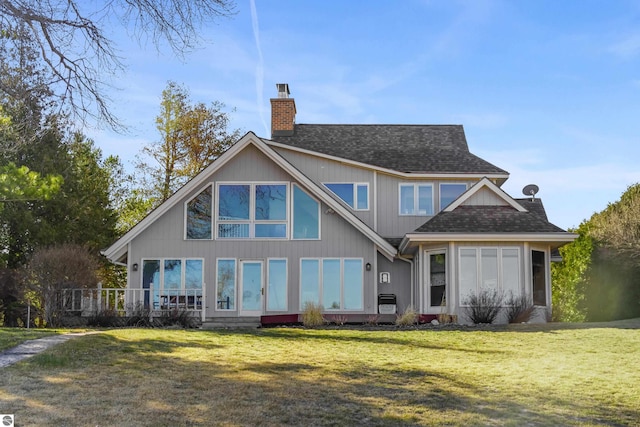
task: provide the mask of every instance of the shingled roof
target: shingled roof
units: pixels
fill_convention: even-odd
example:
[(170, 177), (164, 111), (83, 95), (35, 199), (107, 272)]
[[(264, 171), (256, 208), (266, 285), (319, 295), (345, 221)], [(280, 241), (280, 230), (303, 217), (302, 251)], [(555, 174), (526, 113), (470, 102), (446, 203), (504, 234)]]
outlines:
[(316, 152), (372, 165), (401, 172), (423, 173), (508, 174), (506, 171), (470, 153), (462, 125), (352, 125), (296, 124), (292, 136), (273, 135), (272, 141)]
[(443, 210), (414, 231), (422, 233), (542, 233), (567, 232), (548, 221), (541, 199), (515, 199), (527, 212), (520, 212), (510, 206), (484, 206), (462, 205), (449, 212)]

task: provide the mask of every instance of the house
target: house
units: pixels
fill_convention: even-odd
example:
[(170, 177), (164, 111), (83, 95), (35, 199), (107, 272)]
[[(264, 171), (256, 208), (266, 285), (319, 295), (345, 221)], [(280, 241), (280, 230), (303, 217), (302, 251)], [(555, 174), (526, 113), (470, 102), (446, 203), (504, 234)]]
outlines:
[(105, 257), (128, 268), (128, 302), (141, 302), (152, 310), (181, 306), (198, 312), (204, 322), (239, 318), (259, 320), (263, 323), (297, 322), (306, 302), (321, 303), (327, 316), (361, 322), (376, 316), (387, 321), (411, 306), (427, 321), (444, 312), (464, 321), (466, 297), (483, 289), (530, 296), (543, 313), (551, 307), (550, 264), (554, 250), (578, 237), (548, 222), (541, 200), (533, 197), (514, 199), (500, 188), (510, 175), (504, 170), (470, 153), (461, 125), (338, 125), (296, 124), (296, 106), (286, 84), (278, 84), (278, 97), (272, 99), (272, 138), (261, 138), (250, 132), (106, 250)]

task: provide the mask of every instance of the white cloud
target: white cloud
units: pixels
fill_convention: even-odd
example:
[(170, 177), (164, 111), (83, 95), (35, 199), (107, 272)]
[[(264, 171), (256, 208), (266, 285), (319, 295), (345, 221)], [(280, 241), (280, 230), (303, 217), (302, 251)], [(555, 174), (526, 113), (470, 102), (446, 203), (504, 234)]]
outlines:
[(628, 59), (637, 55), (640, 54), (640, 33), (636, 33), (630, 35), (619, 41), (609, 46), (608, 51), (615, 55), (623, 58)]

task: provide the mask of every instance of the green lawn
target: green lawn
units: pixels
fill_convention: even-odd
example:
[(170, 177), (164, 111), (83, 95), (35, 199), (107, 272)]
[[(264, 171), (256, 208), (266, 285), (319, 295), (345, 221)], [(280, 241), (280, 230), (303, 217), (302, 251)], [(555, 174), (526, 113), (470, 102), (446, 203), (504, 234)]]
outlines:
[(32, 359), (0, 370), (0, 413), (16, 414), (16, 425), (65, 425), (69, 426), (126, 425), (170, 426), (199, 425), (508, 425), (640, 425), (640, 321), (608, 325), (523, 327), (495, 330), (414, 330), (392, 331), (277, 328), (248, 331), (203, 331), (122, 329), (76, 338)]

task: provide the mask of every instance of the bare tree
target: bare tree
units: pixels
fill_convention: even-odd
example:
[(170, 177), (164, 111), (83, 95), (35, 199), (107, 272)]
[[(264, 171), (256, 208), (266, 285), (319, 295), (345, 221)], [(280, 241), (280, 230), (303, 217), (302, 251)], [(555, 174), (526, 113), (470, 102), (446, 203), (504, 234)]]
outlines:
[(45, 321), (47, 326), (58, 326), (61, 320), (61, 316), (64, 311), (65, 305), (63, 290), (68, 289), (89, 288), (97, 286), (97, 272), (99, 265), (97, 261), (85, 247), (74, 244), (64, 244), (56, 246), (39, 249), (35, 251), (26, 269), (30, 281), (43, 311)]
[(235, 12), (234, 0), (107, 0), (91, 2), (76, 0), (0, 0), (0, 38), (18, 43), (26, 37), (37, 46), (38, 59), (51, 74), (51, 80), (47, 83), (58, 99), (60, 107), (79, 120), (95, 119), (114, 129), (122, 129), (121, 124), (111, 109), (106, 91), (110, 86), (107, 76), (116, 74), (123, 69), (123, 63), (113, 42), (105, 33), (105, 29), (117, 22), (132, 32), (139, 41), (146, 39), (152, 41), (157, 48), (166, 43), (173, 52), (180, 57), (195, 48), (202, 40), (199, 31), (201, 27), (215, 22), (220, 18), (232, 16)]

